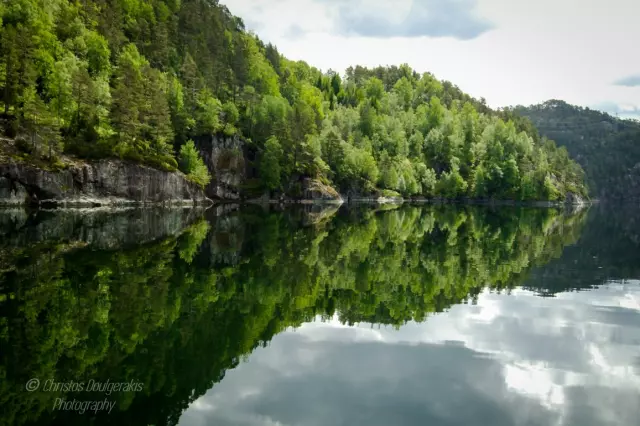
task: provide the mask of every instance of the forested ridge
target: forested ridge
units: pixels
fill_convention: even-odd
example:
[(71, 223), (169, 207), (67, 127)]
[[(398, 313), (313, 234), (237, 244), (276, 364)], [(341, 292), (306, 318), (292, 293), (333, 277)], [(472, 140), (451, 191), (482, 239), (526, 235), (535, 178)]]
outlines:
[(359, 66), (349, 68), (343, 76), (284, 58), (276, 48), (246, 31), (243, 22), (215, 0), (3, 0), (0, 4), (1, 27), (0, 80), (5, 131), (21, 151), (18, 158), (45, 161), (58, 166), (61, 153), (88, 158), (119, 157), (169, 170), (180, 169), (202, 186), (212, 179), (191, 140), (210, 134), (238, 135), (247, 141), (256, 185), (263, 190), (294, 192), (304, 177), (313, 177), (346, 192), (453, 198), (562, 199), (570, 192), (586, 196), (583, 171), (569, 156), (567, 150), (540, 136), (530, 122), (513, 113), (491, 111), (482, 100), (473, 99), (451, 83), (437, 80), (431, 73), (419, 74), (406, 65), (368, 69)]
[(555, 140), (561, 146), (566, 147), (570, 154), (585, 170), (589, 186), (593, 194), (604, 199), (617, 199), (640, 198), (640, 123), (636, 120), (618, 118), (596, 110), (574, 106), (558, 100), (551, 100), (541, 104), (527, 107), (521, 106), (513, 107), (511, 111), (520, 114), (533, 122), (542, 134)]

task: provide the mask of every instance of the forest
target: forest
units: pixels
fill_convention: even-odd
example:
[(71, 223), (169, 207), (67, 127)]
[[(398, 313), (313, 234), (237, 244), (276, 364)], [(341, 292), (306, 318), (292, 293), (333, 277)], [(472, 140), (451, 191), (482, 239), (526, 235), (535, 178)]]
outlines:
[(256, 185), (264, 191), (293, 193), (305, 177), (315, 178), (344, 192), (371, 193), (411, 197), (474, 198), (561, 200), (569, 193), (587, 196), (583, 169), (552, 141), (538, 135), (531, 122), (509, 111), (494, 111), (453, 84), (411, 69), (408, 65), (375, 68), (351, 67), (342, 75), (331, 70), (321, 71), (301, 61), (287, 60), (273, 45), (264, 43), (254, 34), (246, 31), (243, 22), (215, 0), (6, 0), (0, 2), (0, 90), (3, 106), (0, 117), (6, 137), (2, 143), (14, 140), (19, 152), (13, 156), (21, 161), (38, 161), (48, 167), (65, 167), (64, 157), (97, 158), (120, 158), (167, 170), (180, 170), (196, 183), (204, 186), (212, 179), (193, 142), (204, 135), (238, 136), (247, 142)]
[[(117, 410), (92, 419), (93, 424), (177, 424), (181, 412), (259, 346), (266, 346), (276, 333), (312, 320), (337, 318), (344, 323), (369, 323), (399, 326), (409, 321), (423, 321), (457, 303), (472, 302), (484, 288), (505, 292), (525, 282), (531, 270), (561, 256), (565, 246), (576, 243), (583, 229), (587, 212), (570, 215), (555, 209), (418, 207), (405, 206), (392, 211), (352, 210), (308, 222), (300, 211), (270, 212), (250, 208), (224, 216), (197, 220), (180, 233), (137, 245), (98, 247), (67, 226), (67, 234), (41, 233), (44, 238), (32, 244), (13, 244), (14, 238), (0, 238), (0, 404), (5, 408), (0, 425), (22, 425), (54, 420), (61, 424), (87, 424), (87, 417), (52, 410), (54, 398), (74, 396), (65, 392), (24, 392), (25, 381), (35, 377), (60, 381), (133, 381), (144, 383), (144, 391), (110, 394), (117, 402)], [(100, 240), (113, 241), (107, 229)]]
[(636, 199), (640, 198), (640, 123), (636, 120), (618, 118), (596, 110), (574, 106), (558, 100), (551, 100), (541, 104), (528, 107), (518, 106), (511, 110), (530, 119), (542, 134), (555, 140), (560, 145), (566, 148), (572, 157), (584, 168), (591, 193), (602, 199), (613, 200)]

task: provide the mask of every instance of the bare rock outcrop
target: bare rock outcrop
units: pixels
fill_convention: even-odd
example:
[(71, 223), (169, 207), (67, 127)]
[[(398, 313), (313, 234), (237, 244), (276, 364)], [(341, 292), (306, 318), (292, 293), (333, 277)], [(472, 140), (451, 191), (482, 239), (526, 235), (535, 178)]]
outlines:
[(28, 164), (14, 161), (0, 164), (0, 204), (49, 204), (67, 206), (85, 206), (139, 204), (201, 204), (210, 202), (202, 189), (190, 181), (181, 172), (168, 172), (141, 165), (118, 160), (109, 159), (91, 162), (80, 162), (67, 165), (64, 169), (55, 171), (38, 168)]

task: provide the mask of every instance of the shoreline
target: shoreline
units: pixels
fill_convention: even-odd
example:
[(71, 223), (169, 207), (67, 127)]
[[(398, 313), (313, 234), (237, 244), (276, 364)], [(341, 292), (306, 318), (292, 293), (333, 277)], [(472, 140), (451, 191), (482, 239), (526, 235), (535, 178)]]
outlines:
[(343, 199), (338, 200), (316, 199), (248, 199), (242, 200), (232, 199), (206, 200), (206, 202), (186, 199), (157, 202), (149, 202), (133, 200), (108, 198), (98, 198), (59, 200), (42, 200), (37, 205), (25, 202), (4, 202), (0, 199), (0, 210), (31, 208), (35, 210), (92, 210), (96, 209), (109, 210), (161, 208), (208, 208), (213, 206), (234, 204), (243, 205), (251, 204), (256, 205), (335, 205), (333, 206), (364, 204), (380, 205), (389, 204), (405, 204), (414, 205), (418, 204), (443, 205), (447, 204), (468, 205), (502, 206), (539, 207), (551, 208), (568, 206), (577, 207), (584, 207), (599, 204), (600, 200), (589, 200), (578, 202), (536, 200), (532, 201), (503, 200), (495, 199), (488, 200), (478, 199), (450, 199), (434, 198), (430, 199), (394, 198), (382, 197), (372, 198), (352, 198), (347, 201)]
[(460, 204), (473, 205), (508, 206), (554, 207), (571, 206), (588, 206), (600, 203), (600, 200), (581, 200), (572, 202), (565, 200), (550, 201), (546, 200), (521, 201), (517, 200), (487, 199), (476, 199), (468, 198), (456, 199), (434, 198), (418, 198), (362, 197), (336, 200), (316, 199), (265, 199), (233, 200), (213, 200), (214, 204), (236, 203), (241, 204), (327, 204), (341, 205), (344, 204), (348, 205), (353, 204)]

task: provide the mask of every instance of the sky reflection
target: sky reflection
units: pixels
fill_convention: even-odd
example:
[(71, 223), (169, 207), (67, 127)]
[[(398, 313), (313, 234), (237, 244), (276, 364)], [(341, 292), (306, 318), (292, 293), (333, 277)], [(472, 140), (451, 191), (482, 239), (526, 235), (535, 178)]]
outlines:
[(475, 305), (458, 305), (419, 324), (411, 322), (398, 329), (368, 324), (349, 327), (335, 319), (310, 323), (276, 336), (267, 348), (259, 348), (217, 385), (194, 403), (183, 415), (180, 425), (290, 425), (407, 424), (580, 425), (634, 424), (640, 413), (640, 280), (613, 282), (592, 291), (562, 293), (553, 298), (542, 298), (523, 290), (513, 290), (510, 295), (483, 292)]

